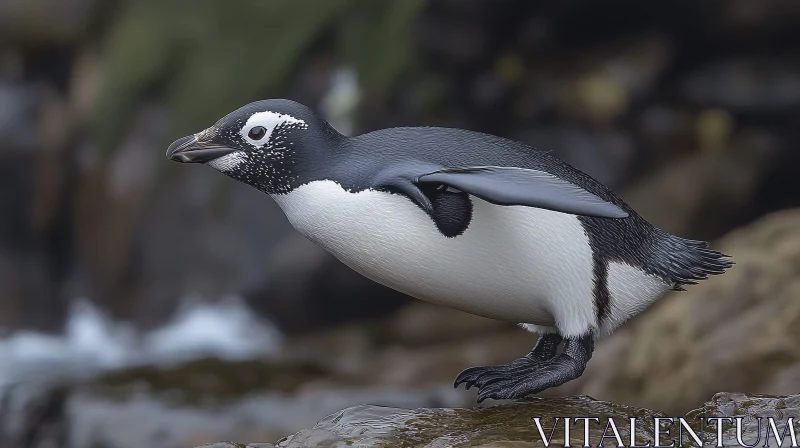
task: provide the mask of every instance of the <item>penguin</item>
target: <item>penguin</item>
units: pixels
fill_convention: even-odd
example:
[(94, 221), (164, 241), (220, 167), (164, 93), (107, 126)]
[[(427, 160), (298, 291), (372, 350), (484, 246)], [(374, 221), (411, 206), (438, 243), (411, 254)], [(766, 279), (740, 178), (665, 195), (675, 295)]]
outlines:
[(548, 153), (502, 137), (467, 130), (438, 127), (397, 127), (346, 137), (308, 107), (288, 99), (271, 99), (250, 103), (225, 116), (206, 130), (173, 141), (165, 155), (175, 162), (205, 164), (272, 197), (297, 231), (367, 278), (415, 298), (489, 318), (513, 322), (539, 336), (530, 353), (505, 365), (469, 367), (456, 377), (454, 386), (477, 387), (479, 403), (486, 399), (516, 399), (558, 386), (581, 376), (594, 350), (594, 343), (652, 304), (668, 290), (681, 290), (733, 266), (731, 257), (709, 248), (708, 242), (679, 238), (650, 224), (600, 182)]

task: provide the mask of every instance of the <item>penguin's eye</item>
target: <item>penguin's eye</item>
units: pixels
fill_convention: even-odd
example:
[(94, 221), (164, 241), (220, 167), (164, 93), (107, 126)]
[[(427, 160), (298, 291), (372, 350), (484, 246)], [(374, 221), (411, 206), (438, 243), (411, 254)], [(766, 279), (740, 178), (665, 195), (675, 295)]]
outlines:
[(248, 137), (253, 140), (259, 140), (263, 138), (266, 134), (266, 129), (262, 126), (256, 126), (249, 130)]

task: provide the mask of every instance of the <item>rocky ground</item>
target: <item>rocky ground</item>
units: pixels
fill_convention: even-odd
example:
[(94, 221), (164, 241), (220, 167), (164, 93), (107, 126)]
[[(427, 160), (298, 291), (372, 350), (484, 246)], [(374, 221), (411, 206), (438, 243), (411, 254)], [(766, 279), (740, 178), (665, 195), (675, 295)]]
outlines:
[[(365, 405), (346, 409), (326, 417), (313, 427), (277, 441), (274, 445), (269, 443), (250, 443), (246, 448), (360, 447), (441, 448), (483, 447), (490, 448), (565, 446), (673, 446), (699, 446), (698, 440), (705, 446), (753, 446), (770, 443), (779, 446), (793, 446), (800, 430), (800, 395), (776, 396), (718, 393), (709, 402), (683, 416), (668, 415), (663, 412), (600, 401), (584, 396), (545, 399), (539, 398), (482, 409), (397, 409)], [(224, 442), (203, 445), (202, 448), (245, 448), (242, 444)], [(772, 418), (779, 435), (787, 434), (780, 444), (767, 423)], [(572, 418), (569, 433), (565, 433), (564, 422), (567, 417)], [(596, 417), (596, 421), (573, 420), (587, 416)], [(540, 418), (541, 432), (532, 420)], [(683, 417), (688, 427), (682, 426), (677, 417)], [(719, 433), (715, 425), (717, 421), (723, 422)], [(763, 424), (758, 421), (759, 417), (765, 419)], [(637, 423), (631, 426), (632, 417)]]

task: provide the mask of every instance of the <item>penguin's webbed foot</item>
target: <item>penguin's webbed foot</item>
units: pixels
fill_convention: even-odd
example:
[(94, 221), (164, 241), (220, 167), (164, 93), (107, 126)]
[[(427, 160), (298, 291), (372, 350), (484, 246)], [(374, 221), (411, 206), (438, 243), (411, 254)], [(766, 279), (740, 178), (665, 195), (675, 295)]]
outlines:
[(538, 363), (535, 361), (526, 357), (512, 361), (507, 364), (492, 366), (477, 366), (466, 369), (459, 374), (455, 380), (454, 385), (456, 388), (464, 382), (466, 391), (475, 386), (482, 388), (493, 382), (507, 378), (509, 372), (526, 365), (530, 363)]
[(558, 346), (563, 341), (562, 337), (554, 333), (548, 333), (540, 336), (536, 345), (529, 354), (522, 358), (517, 359), (507, 364), (495, 366), (481, 366), (469, 368), (461, 372), (455, 380), (454, 385), (456, 388), (463, 383), (465, 384), (465, 389), (469, 390), (472, 386), (476, 386), (480, 389), (496, 381), (507, 379), (511, 372), (532, 370), (534, 368), (553, 358), (556, 354)]
[[(565, 383), (578, 377), (582, 374), (593, 351), (593, 339), (590, 335), (581, 338), (566, 340), (562, 354), (545, 359), (540, 359), (534, 356), (535, 349), (526, 358), (522, 358), (506, 365), (492, 368), (474, 368), (465, 370), (456, 380), (456, 386), (462, 382), (471, 383), (479, 387), (478, 399), (479, 403), (488, 398), (497, 399), (516, 399), (548, 389)], [(543, 335), (537, 345), (537, 349), (542, 341)]]
[(516, 369), (508, 372), (503, 379), (495, 381), (480, 388), (477, 399), (479, 403), (488, 398), (495, 399), (518, 399), (565, 383), (580, 376), (583, 372), (585, 365), (565, 354), (562, 354), (547, 362), (533, 367)]

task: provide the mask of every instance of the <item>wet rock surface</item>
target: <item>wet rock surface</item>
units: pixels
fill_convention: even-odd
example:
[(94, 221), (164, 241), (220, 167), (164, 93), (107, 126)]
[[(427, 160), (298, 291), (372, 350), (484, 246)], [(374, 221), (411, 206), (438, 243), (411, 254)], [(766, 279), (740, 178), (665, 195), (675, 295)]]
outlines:
[(275, 448), (274, 444), (266, 443), (253, 443), (245, 445), (237, 443), (229, 442), (221, 442), (219, 443), (211, 443), (203, 445), (198, 448)]
[[(576, 416), (596, 416), (602, 419), (613, 417), (621, 420), (630, 416), (652, 421), (653, 416), (661, 415), (651, 411), (595, 401), (586, 397), (570, 397), (563, 399), (535, 399), (528, 402), (503, 405), (481, 409), (422, 409), (408, 410), (371, 406), (360, 406), (343, 410), (320, 421), (314, 428), (303, 431), (277, 442), (277, 447), (296, 448), (310, 446), (327, 446), (336, 447), (355, 446), (440, 447), (493, 446), (515, 446), (512, 444), (528, 444), (540, 438), (536, 428), (531, 417), (541, 417), (544, 428), (551, 427), (555, 417)], [(653, 439), (653, 427), (642, 426), (637, 434), (637, 440)], [(603, 428), (595, 428), (589, 432), (592, 439), (600, 439)], [(582, 435), (579, 430), (574, 438), (570, 436), (570, 442), (580, 444)], [(554, 436), (554, 444), (566, 444), (562, 434)], [(624, 437), (630, 440), (630, 435), (623, 430)]]
[[(719, 433), (714, 424), (706, 426), (704, 434), (700, 434), (700, 420), (707, 422), (710, 417), (734, 420), (722, 420), (722, 445), (727, 446), (755, 446), (760, 445), (791, 446), (795, 444), (792, 440), (800, 440), (800, 395), (781, 396), (753, 395), (738, 393), (719, 393), (701, 407), (689, 412), (686, 417), (697, 431), (706, 445), (719, 445)], [(786, 436), (779, 445), (775, 436), (775, 431)], [(793, 428), (787, 428), (788, 420), (792, 418)], [(770, 419), (775, 423), (774, 427), (769, 423)], [(684, 441), (691, 442), (686, 437)]]
[[(321, 447), (406, 447), (410, 448), (463, 447), (533, 447), (546, 446), (532, 418), (539, 417), (546, 438), (552, 433), (551, 446), (584, 446), (587, 434), (592, 447), (604, 441), (604, 446), (617, 446), (613, 430), (606, 430), (609, 420), (613, 420), (619, 436), (625, 446), (632, 441), (638, 444), (653, 443), (658, 430), (660, 440), (667, 445), (672, 439), (694, 447), (698, 438), (706, 444), (714, 445), (719, 441), (714, 419), (710, 425), (708, 418), (742, 418), (740, 435), (734, 424), (722, 425), (723, 446), (737, 446), (737, 437), (750, 446), (769, 438), (775, 443), (770, 426), (757, 424), (757, 417), (774, 419), (776, 431), (783, 434), (789, 418), (794, 419), (796, 434), (800, 432), (800, 395), (782, 397), (728, 393), (718, 393), (701, 407), (688, 413), (685, 418), (693, 433), (685, 429), (678, 431), (679, 423), (654, 418), (670, 418), (663, 412), (600, 401), (584, 396), (557, 398), (533, 398), (523, 401), (486, 408), (463, 409), (441, 408), (403, 409), (366, 405), (348, 408), (325, 417), (313, 427), (277, 441), (274, 446), (286, 448)], [(573, 422), (567, 442), (562, 419), (591, 417), (599, 420), (589, 422), (586, 434), (583, 421)], [(239, 447), (243, 445), (221, 443), (203, 446), (218, 448)], [(636, 426), (629, 425), (631, 417), (637, 420)], [(788, 442), (791, 432), (786, 431)]]

